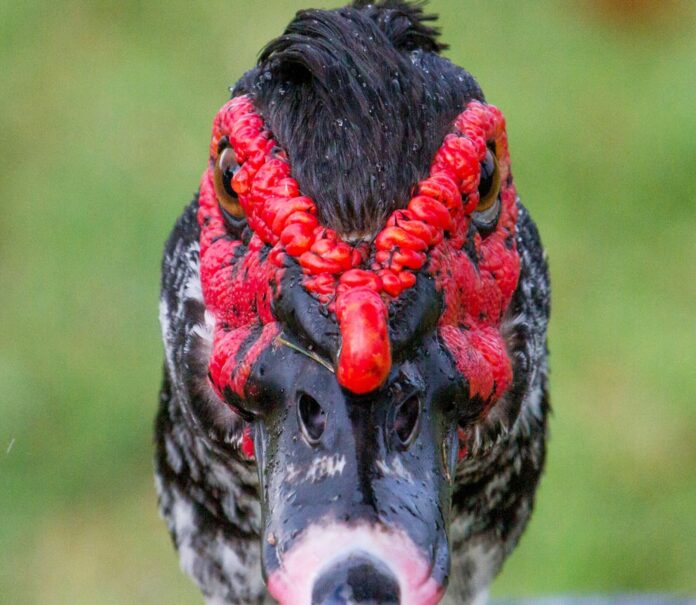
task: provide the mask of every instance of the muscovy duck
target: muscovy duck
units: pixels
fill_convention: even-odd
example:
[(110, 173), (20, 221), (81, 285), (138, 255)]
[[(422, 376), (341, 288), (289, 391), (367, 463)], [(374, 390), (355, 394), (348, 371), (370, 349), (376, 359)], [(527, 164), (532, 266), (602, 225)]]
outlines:
[(549, 313), (549, 276), (538, 232), (513, 185), (504, 120), (469, 73), (442, 57), (438, 33), (420, 4), (388, 0), (372, 4), (362, 1), (338, 10), (304, 10), (262, 52), (257, 66), (243, 76), (214, 120), (208, 160), (197, 194), (176, 223), (164, 253), (160, 314), (166, 357), (156, 430), (156, 478), (160, 507), (185, 570), (199, 586), (209, 604), (257, 604), (277, 601), (284, 605), (473, 603), (484, 601), (490, 583), (527, 526), (544, 460), (548, 405), (546, 329)]

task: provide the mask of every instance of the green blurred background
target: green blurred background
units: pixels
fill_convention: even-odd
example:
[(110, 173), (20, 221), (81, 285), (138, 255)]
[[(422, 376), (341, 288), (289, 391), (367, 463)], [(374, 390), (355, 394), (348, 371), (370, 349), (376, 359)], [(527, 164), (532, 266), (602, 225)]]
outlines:
[[(154, 501), (151, 434), (162, 359), (157, 313), (160, 253), (168, 231), (195, 188), (205, 164), (212, 116), (228, 96), (227, 87), (252, 65), (261, 46), (280, 32), (297, 9), (310, 6), (313, 0), (172, 2), (34, 2), (0, 2), (0, 602), (11, 604), (188, 604), (202, 602), (197, 591), (182, 574)], [(548, 466), (531, 526), (494, 586), (494, 594), (511, 595), (634, 590), (696, 592), (696, 204), (696, 3), (602, 0), (525, 2), (432, 0), (430, 8), (439, 13), (448, 56), (474, 73), (491, 100), (506, 112), (516, 184), (540, 228), (549, 255), (553, 281), (551, 442)], [(336, 2), (313, 2), (315, 7), (336, 7)]]

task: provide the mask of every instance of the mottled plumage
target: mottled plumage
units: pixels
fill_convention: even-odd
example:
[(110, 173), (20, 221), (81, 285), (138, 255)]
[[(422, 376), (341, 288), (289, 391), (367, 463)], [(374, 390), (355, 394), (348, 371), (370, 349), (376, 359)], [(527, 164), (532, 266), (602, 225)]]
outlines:
[[(209, 604), (257, 604), (271, 602), (261, 575), (262, 559), (269, 573), (283, 568), (283, 555), (302, 549), (303, 531), (330, 518), (345, 524), (347, 538), (366, 527), (401, 527), (404, 522), (434, 536), (429, 555), (436, 584), (450, 583), (443, 604), (468, 603), (484, 598), (491, 581), (516, 544), (531, 514), (535, 490), (544, 465), (546, 421), (548, 411), (546, 329), (549, 313), (549, 277), (537, 230), (525, 208), (516, 200), (516, 230), (506, 245), (519, 254), (519, 282), (497, 325), (512, 367), (512, 383), (490, 406), (471, 395), (452, 407), (438, 385), (455, 384), (455, 365), (437, 333), (417, 334), (411, 349), (420, 351), (417, 364), (408, 351), (395, 358), (387, 390), (358, 398), (330, 383), (332, 374), (294, 350), (279, 348), (260, 356), (250, 375), (257, 383), (267, 365), (276, 379), (299, 383), (291, 369), (301, 363), (300, 377), (318, 388), (311, 393), (326, 410), (327, 421), (344, 427), (333, 439), (334, 449), (303, 443), (292, 401), (267, 417), (236, 394), (218, 395), (208, 375), (218, 318), (206, 306), (200, 268), (201, 218), (198, 195), (178, 220), (164, 252), (160, 314), (166, 355), (157, 425), (157, 482), (161, 510), (179, 552), (183, 569), (196, 580)], [(268, 45), (259, 62), (233, 89), (233, 96), (250, 95), (271, 132), (287, 155), (302, 193), (315, 201), (320, 222), (348, 238), (369, 240), (396, 208), (404, 208), (417, 182), (427, 176), (433, 157), (467, 102), (485, 99), (471, 75), (438, 55), (441, 46), (419, 7), (394, 0), (374, 6), (361, 2), (346, 10), (301, 12), (282, 37)], [(387, 434), (373, 428), (392, 421), (396, 387), (421, 384), (410, 377), (430, 367), (421, 387), (419, 454), (382, 446)], [(435, 290), (443, 271), (431, 277), (424, 268), (410, 297), (433, 306), (447, 304), (448, 298)], [(460, 248), (475, 265), (483, 237), (472, 222)], [(290, 258), (278, 289), (285, 293), (301, 288), (302, 275)], [(290, 503), (304, 492), (324, 507), (315, 515)], [(249, 226), (228, 223), (229, 237), (249, 242)], [(462, 453), (453, 477), (447, 477), (449, 449), (459, 447)], [(447, 518), (433, 521), (426, 502), (436, 503)], [(437, 468), (445, 475), (427, 480), (415, 474)], [(401, 490), (414, 496), (408, 501), (388, 501)], [(284, 324), (292, 342), (312, 347)], [(253, 437), (256, 461), (243, 450)], [(409, 540), (424, 548), (411, 527)], [(451, 549), (451, 572), (447, 559), (446, 534)], [(334, 363), (336, 350), (323, 352)], [(294, 426), (295, 436), (282, 434)], [(342, 500), (329, 503), (331, 493)]]

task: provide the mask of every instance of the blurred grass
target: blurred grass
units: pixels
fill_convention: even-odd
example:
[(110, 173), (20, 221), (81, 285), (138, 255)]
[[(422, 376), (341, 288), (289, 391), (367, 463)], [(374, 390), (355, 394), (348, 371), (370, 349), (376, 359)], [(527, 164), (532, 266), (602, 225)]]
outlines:
[[(163, 524), (157, 517), (151, 474), (151, 433), (161, 362), (157, 310), (159, 257), (169, 229), (196, 186), (204, 163), (212, 115), (227, 98), (226, 88), (253, 64), (258, 51), (307, 1), (185, 3), (66, 2), (0, 3), (0, 378), (0, 601), (15, 604), (198, 603), (198, 593), (180, 573)], [(449, 56), (476, 75), (490, 99), (506, 112), (517, 186), (540, 227), (550, 258), (553, 281), (553, 320), (551, 329), (553, 418), (549, 462), (531, 527), (494, 587), (499, 595), (631, 590), (696, 591), (696, 405), (696, 320), (696, 111), (696, 5), (672, 1), (641, 23), (615, 20), (598, 10), (601, 0), (527, 2), (433, 0), (430, 7), (440, 15)]]

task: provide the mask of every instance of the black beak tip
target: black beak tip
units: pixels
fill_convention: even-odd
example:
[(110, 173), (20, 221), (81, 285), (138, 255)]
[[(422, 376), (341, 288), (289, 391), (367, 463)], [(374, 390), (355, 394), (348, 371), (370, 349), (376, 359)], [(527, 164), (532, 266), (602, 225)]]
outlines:
[(313, 588), (311, 605), (400, 605), (400, 590), (397, 580), (388, 568), (382, 563), (364, 554), (357, 554), (341, 560), (324, 571), (316, 581)]

